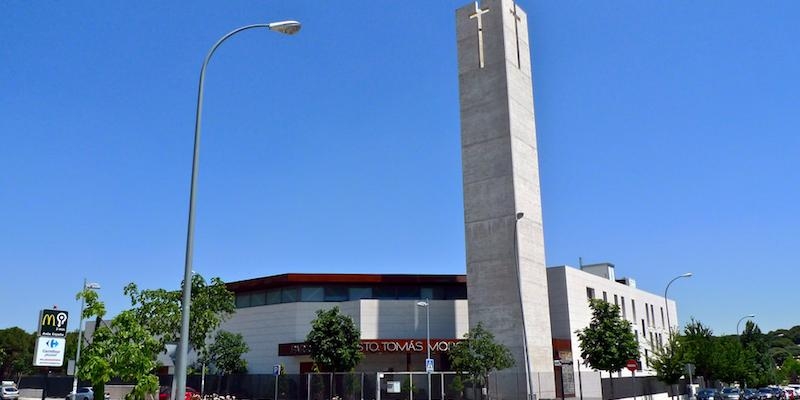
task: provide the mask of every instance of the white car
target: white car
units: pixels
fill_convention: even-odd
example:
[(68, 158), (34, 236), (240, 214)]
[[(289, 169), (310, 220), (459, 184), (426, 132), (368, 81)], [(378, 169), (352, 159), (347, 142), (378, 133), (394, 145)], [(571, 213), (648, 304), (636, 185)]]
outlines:
[(15, 400), (19, 398), (19, 393), (17, 388), (13, 386), (7, 385), (3, 385), (0, 391), (0, 399), (5, 400)]
[[(66, 396), (65, 400), (94, 400), (94, 395), (92, 387), (79, 387), (76, 392), (71, 392)], [(105, 400), (108, 400), (110, 394), (106, 393), (104, 397)]]

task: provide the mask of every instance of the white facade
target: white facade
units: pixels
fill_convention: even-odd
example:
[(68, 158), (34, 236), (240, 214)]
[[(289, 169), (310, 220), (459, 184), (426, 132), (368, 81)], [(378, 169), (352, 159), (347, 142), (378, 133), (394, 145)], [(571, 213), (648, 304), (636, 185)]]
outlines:
[[(338, 306), (343, 314), (351, 316), (361, 332), (361, 340), (380, 339), (388, 340), (395, 339), (426, 339), (426, 320), (425, 309), (415, 305), (418, 300), (390, 300), (363, 299), (354, 301), (336, 302), (297, 302), (250, 307), (237, 309), (235, 314), (222, 325), (220, 329), (242, 334), (251, 350), (243, 357), (247, 360), (249, 374), (271, 374), (273, 365), (282, 363), (288, 373), (299, 373), (301, 363), (312, 362), (308, 356), (279, 356), (279, 344), (304, 342), (317, 311)], [(468, 330), (467, 300), (430, 300), (430, 334), (432, 339), (460, 339)], [(368, 353), (356, 371), (384, 371), (388, 370), (403, 371), (411, 364), (411, 370), (424, 370), (425, 352), (417, 352), (407, 355), (404, 351), (378, 354)]]
[(623, 317), (630, 322), (640, 346), (642, 372), (646, 375), (652, 373), (648, 362), (655, 346), (666, 345), (669, 334), (668, 324), (677, 325), (677, 308), (674, 300), (667, 300), (661, 295), (647, 292), (636, 288), (635, 283), (632, 279), (615, 279), (613, 264), (593, 264), (580, 269), (568, 266), (549, 267), (547, 271), (550, 302), (550, 310), (553, 339), (569, 339), (572, 351), (572, 356), (575, 362), (582, 362), (579, 343), (576, 331), (584, 329), (590, 324), (592, 316), (588, 301), (590, 297), (600, 299), (619, 306)]

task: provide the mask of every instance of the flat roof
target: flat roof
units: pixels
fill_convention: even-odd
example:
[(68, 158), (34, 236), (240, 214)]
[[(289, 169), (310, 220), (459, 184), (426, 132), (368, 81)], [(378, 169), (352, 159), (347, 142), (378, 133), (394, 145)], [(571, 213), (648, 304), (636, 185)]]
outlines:
[(288, 274), (275, 275), (227, 283), (227, 288), (235, 293), (291, 286), (313, 284), (328, 284), (385, 286), (400, 285), (418, 285), (457, 286), (466, 285), (466, 275), (444, 275), (392, 274), (342, 274), (320, 273), (286, 273)]

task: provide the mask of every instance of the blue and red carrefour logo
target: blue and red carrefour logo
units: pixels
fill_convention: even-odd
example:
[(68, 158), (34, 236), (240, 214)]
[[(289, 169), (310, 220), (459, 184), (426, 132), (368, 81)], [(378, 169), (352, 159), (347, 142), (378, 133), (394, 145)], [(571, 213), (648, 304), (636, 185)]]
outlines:
[(54, 339), (51, 339), (44, 343), (50, 348), (53, 349), (59, 346), (59, 341)]

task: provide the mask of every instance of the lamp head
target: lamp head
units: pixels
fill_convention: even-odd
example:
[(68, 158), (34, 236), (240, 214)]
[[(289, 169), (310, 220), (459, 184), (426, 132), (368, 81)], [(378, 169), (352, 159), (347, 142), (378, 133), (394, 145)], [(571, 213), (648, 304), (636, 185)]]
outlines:
[(754, 314), (750, 314), (745, 317), (747, 318), (754, 318), (755, 316)]
[(301, 24), (297, 21), (288, 20), (290, 21), (281, 21), (277, 22), (269, 23), (268, 27), (271, 30), (290, 35), (296, 34), (301, 28)]
[(516, 219), (519, 220), (523, 218), (524, 216), (524, 212), (517, 212), (516, 215)]
[(425, 301), (420, 301), (416, 302), (416, 305), (420, 307), (427, 307), (429, 306), (429, 302)]
[(685, 277), (692, 277), (693, 275), (693, 273), (691, 272), (687, 272), (680, 276)]
[(89, 289), (96, 290), (100, 289), (101, 287), (99, 283), (91, 282), (93, 283), (88, 283), (85, 285), (85, 289)]

